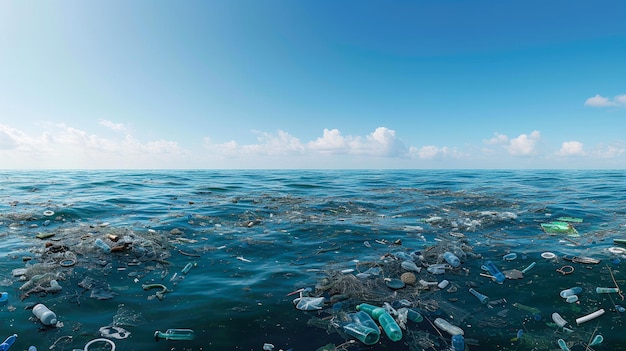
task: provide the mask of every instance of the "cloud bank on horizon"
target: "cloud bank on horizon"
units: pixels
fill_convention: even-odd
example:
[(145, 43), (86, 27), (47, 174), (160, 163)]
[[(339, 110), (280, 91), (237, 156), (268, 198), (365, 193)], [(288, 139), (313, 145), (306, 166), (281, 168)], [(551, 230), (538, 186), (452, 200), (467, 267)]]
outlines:
[[(363, 136), (344, 135), (338, 128), (324, 129), (319, 137), (306, 142), (284, 130), (273, 132), (250, 130), (256, 137), (256, 143), (240, 143), (234, 140), (214, 144), (210, 135), (196, 141), (197, 147), (183, 148), (178, 140), (139, 140), (125, 123), (100, 119), (97, 132), (93, 133), (61, 123), (40, 125), (44, 130), (37, 135), (0, 123), (0, 162), (3, 169), (109, 169), (113, 168), (142, 169), (164, 169), (277, 168), (374, 168), (378, 167), (405, 168), (569, 168), (569, 164), (579, 165), (580, 161), (606, 169), (606, 161), (618, 168), (626, 164), (626, 143), (620, 141), (588, 147), (575, 140), (544, 140), (540, 131), (536, 130), (514, 136), (493, 132), (493, 136), (474, 143), (468, 142), (464, 147), (440, 145), (406, 145), (395, 130), (382, 126)], [(626, 107), (626, 94), (610, 98), (598, 95), (588, 98), (584, 104), (590, 107)], [(557, 150), (547, 144), (561, 143)]]

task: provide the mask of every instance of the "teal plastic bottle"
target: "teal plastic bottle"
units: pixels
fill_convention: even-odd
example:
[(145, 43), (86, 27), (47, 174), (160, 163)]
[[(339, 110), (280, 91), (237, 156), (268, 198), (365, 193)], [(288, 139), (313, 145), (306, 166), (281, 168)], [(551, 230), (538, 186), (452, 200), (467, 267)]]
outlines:
[(402, 337), (402, 332), (400, 328), (391, 315), (384, 309), (380, 307), (375, 306), (368, 304), (360, 304), (355, 308), (359, 311), (363, 311), (369, 314), (373, 318), (378, 321), (386, 335), (393, 341), (399, 341)]

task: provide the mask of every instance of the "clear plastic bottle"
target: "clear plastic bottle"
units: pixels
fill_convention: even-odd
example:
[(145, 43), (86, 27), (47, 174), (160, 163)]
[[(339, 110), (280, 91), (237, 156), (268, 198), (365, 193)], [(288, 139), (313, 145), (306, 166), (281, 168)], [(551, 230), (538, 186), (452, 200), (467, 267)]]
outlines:
[(563, 327), (568, 323), (561, 317), (559, 313), (555, 312), (552, 315), (552, 319), (557, 325), (558, 326), (562, 328)]
[(612, 288), (606, 287), (596, 287), (596, 293), (617, 293), (619, 292), (619, 288), (611, 287)]
[(57, 317), (56, 314), (43, 304), (38, 304), (34, 306), (32, 311), (35, 316), (40, 320), (42, 324), (52, 326), (52, 325), (56, 325), (57, 321)]
[(455, 268), (459, 267), (461, 263), (459, 258), (456, 255), (449, 251), (446, 251), (443, 255), (443, 259), (454, 268)]
[(102, 250), (107, 253), (110, 253), (111, 251), (111, 247), (99, 238), (97, 238), (94, 243), (94, 245)]
[(165, 332), (155, 331), (154, 335), (157, 340), (161, 339), (170, 340), (193, 340), (195, 337), (195, 332), (190, 329), (167, 329)]
[(567, 289), (563, 290), (560, 292), (560, 296), (563, 298), (567, 298), (569, 296), (576, 295), (581, 292), (582, 292), (582, 288), (580, 287), (574, 287)]
[(464, 331), (459, 327), (451, 324), (447, 321), (444, 319), (440, 318), (436, 318), (434, 322), (435, 326), (440, 329), (444, 331), (445, 331), (451, 335), (464, 335)]
[(353, 336), (366, 345), (372, 345), (378, 342), (380, 338), (380, 332), (376, 324), (370, 315), (363, 311), (360, 311), (349, 315), (352, 322), (343, 326), (343, 330), (349, 335)]

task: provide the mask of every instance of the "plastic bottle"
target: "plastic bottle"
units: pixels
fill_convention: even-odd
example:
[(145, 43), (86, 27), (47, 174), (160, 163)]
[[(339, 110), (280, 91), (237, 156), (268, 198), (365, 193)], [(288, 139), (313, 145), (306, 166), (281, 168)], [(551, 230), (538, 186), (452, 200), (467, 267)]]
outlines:
[(434, 322), (435, 326), (440, 329), (445, 331), (451, 335), (464, 335), (464, 331), (460, 328), (451, 324), (447, 321), (444, 319), (440, 318), (436, 318)]
[(464, 337), (460, 334), (456, 334), (458, 335), (453, 335), (451, 340), (452, 346), (452, 350), (455, 351), (464, 351), (465, 349)]
[(560, 296), (563, 298), (567, 298), (568, 296), (575, 295), (583, 291), (581, 287), (573, 287), (568, 289), (563, 290), (560, 292)]
[(443, 255), (443, 259), (454, 268), (459, 267), (461, 263), (459, 258), (454, 254), (452, 252), (446, 251)]
[(437, 287), (440, 289), (444, 289), (449, 285), (449, 281), (444, 279), (443, 281), (442, 279), (442, 281), (438, 283)]
[(37, 349), (34, 345), (30, 345), (32, 346), (29, 346), (28, 351), (37, 351)]
[(407, 319), (412, 321), (415, 322), (422, 322), (423, 320), (423, 319), (422, 315), (418, 312), (412, 309), (408, 309), (407, 318)]
[(9, 349), (13, 344), (15, 341), (17, 337), (17, 334), (14, 334), (10, 336), (1, 344), (0, 345), (0, 351), (5, 351)]
[(391, 315), (383, 308), (375, 306), (368, 304), (361, 304), (356, 306), (357, 311), (363, 311), (367, 313), (374, 319), (378, 321), (386, 335), (393, 341), (399, 341), (402, 337), (402, 332), (400, 328)]
[(555, 312), (552, 315), (552, 320), (560, 327), (564, 327), (567, 323), (560, 315), (559, 313)]
[(617, 293), (619, 292), (619, 288), (611, 287), (613, 288), (603, 287), (596, 287), (596, 293)]
[(493, 263), (493, 262), (489, 260), (485, 262), (485, 263), (481, 268), (488, 271), (495, 279), (498, 283), (503, 283), (506, 278), (503, 273), (501, 273), (498, 269)]
[(570, 295), (568, 296), (567, 296), (565, 300), (566, 300), (567, 303), (574, 303), (578, 301), (579, 299), (577, 295)]
[(489, 297), (476, 291), (475, 289), (471, 288), (470, 287), (469, 291), (471, 294), (478, 298), (481, 303), (483, 304), (487, 304), (489, 301)]
[(446, 265), (444, 264), (432, 264), (427, 268), (427, 272), (431, 274), (444, 274), (445, 272)]
[(107, 253), (110, 253), (111, 251), (111, 247), (99, 238), (97, 238), (94, 243), (94, 245), (102, 250)]
[(345, 333), (357, 339), (363, 343), (367, 345), (372, 345), (377, 343), (380, 338), (380, 334), (377, 327), (376, 330), (359, 323), (350, 323), (343, 326), (343, 329)]
[(38, 304), (34, 306), (32, 311), (35, 316), (45, 325), (56, 325), (57, 321), (57, 317), (56, 314), (43, 304)]
[(344, 331), (349, 335), (353, 336), (366, 345), (372, 345), (378, 342), (380, 337), (380, 332), (376, 324), (370, 315), (363, 311), (359, 311), (349, 315), (352, 322), (343, 326)]
[(155, 331), (154, 335), (156, 340), (162, 339), (169, 340), (193, 340), (195, 337), (195, 332), (190, 329), (167, 329), (165, 332)]

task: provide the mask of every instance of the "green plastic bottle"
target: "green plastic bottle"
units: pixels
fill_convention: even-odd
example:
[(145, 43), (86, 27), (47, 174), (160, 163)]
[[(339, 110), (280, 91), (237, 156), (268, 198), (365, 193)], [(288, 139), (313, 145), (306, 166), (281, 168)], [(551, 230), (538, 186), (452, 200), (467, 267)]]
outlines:
[(166, 332), (155, 331), (154, 335), (156, 340), (162, 339), (169, 340), (193, 340), (195, 336), (194, 330), (189, 329), (167, 329)]
[(392, 316), (384, 309), (380, 307), (375, 306), (368, 304), (360, 304), (355, 308), (359, 311), (363, 311), (367, 313), (374, 319), (378, 321), (386, 335), (393, 341), (399, 341), (402, 337), (402, 332), (400, 328)]

